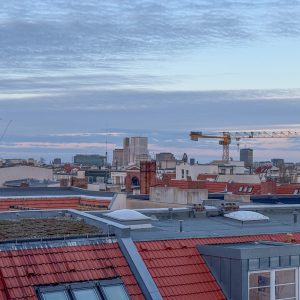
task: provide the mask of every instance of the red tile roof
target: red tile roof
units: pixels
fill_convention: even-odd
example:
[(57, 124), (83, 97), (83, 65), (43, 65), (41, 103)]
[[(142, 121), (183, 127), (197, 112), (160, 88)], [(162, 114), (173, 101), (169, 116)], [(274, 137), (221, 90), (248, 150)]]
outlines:
[(215, 179), (219, 176), (216, 174), (200, 174), (197, 176), (197, 180), (202, 180), (211, 179)]
[[(270, 240), (287, 242), (287, 234), (276, 234), (274, 235), (261, 235), (234, 237), (206, 238), (185, 239), (162, 241), (137, 242), (136, 245), (144, 261), (160, 291), (164, 299), (173, 300), (217, 300), (226, 299), (221, 289), (210, 271), (208, 267), (196, 248), (196, 245), (201, 244), (231, 243), (255, 241), (260, 240)], [(300, 233), (296, 233), (294, 237), (296, 241), (300, 242)]]
[(117, 243), (101, 244), (93, 245), (47, 248), (6, 251), (0, 251), (0, 299), (3, 300), (22, 300), (36, 300), (37, 297), (33, 286), (85, 281), (96, 280), (118, 277), (122, 279), (132, 299), (139, 300), (143, 300), (144, 298), (140, 289)]
[(90, 208), (98, 209), (101, 207), (107, 208), (111, 201), (109, 200), (93, 199), (78, 197), (42, 197), (38, 198), (4, 198), (0, 199), (0, 211), (5, 211), (10, 210), (11, 206), (16, 206), (17, 209), (23, 208), (34, 209), (80, 209), (80, 210), (84, 209), (88, 210)]
[(276, 190), (276, 194), (294, 194), (295, 190), (300, 190), (300, 184), (278, 184)]

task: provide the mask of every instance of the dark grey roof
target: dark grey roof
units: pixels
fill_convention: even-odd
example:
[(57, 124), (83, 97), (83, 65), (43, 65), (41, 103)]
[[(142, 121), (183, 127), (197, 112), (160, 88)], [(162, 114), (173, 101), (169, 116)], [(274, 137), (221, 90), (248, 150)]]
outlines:
[(66, 196), (79, 195), (84, 196), (105, 197), (113, 197), (114, 193), (110, 192), (106, 192), (90, 191), (78, 188), (70, 187), (58, 187), (60, 188), (54, 187), (29, 187), (27, 188), (0, 188), (0, 197), (12, 197), (17, 196), (15, 197), (30, 196)]

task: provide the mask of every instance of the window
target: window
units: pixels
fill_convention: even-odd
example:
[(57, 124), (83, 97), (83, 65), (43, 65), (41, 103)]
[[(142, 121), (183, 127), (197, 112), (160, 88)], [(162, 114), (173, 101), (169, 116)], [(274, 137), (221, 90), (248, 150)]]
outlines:
[(297, 289), (296, 282), (296, 269), (283, 269), (279, 270), (275, 270), (259, 272), (253, 272), (249, 274), (249, 300), (296, 300), (297, 295), (296, 293)]
[(184, 178), (184, 170), (182, 168), (181, 173), (181, 178)]
[(50, 286), (37, 287), (36, 289), (40, 300), (105, 300), (130, 300), (130, 299), (126, 291), (125, 287), (120, 279), (116, 278), (115, 279), (98, 281), (85, 282), (65, 284)]
[(249, 279), (249, 300), (260, 300), (258, 299), (265, 300), (270, 299), (270, 272), (266, 272), (262, 273), (254, 273), (250, 274)]
[(245, 186), (243, 190), (243, 192), (247, 192), (248, 188), (248, 186)]
[(247, 192), (250, 193), (252, 192), (253, 188), (254, 187), (248, 187), (248, 188)]
[(116, 299), (121, 300), (129, 300), (129, 299), (125, 291), (123, 286), (121, 285), (112, 285), (108, 286), (105, 286), (104, 285), (103, 290), (107, 298), (107, 300), (112, 300)]
[(242, 192), (244, 187), (242, 186), (239, 187), (239, 192)]
[(295, 189), (293, 194), (295, 195), (299, 194), (299, 189)]
[(95, 289), (96, 288), (91, 288), (93, 289), (88, 289), (74, 290), (73, 292), (76, 300), (83, 300), (87, 299), (92, 300), (98, 300), (99, 298), (99, 297)]
[(43, 299), (46, 300), (67, 300), (69, 299), (65, 291), (56, 291), (52, 292), (45, 292), (43, 295)]
[(292, 269), (291, 270), (287, 270), (275, 271), (275, 299), (296, 299), (296, 280), (295, 271), (296, 270)]

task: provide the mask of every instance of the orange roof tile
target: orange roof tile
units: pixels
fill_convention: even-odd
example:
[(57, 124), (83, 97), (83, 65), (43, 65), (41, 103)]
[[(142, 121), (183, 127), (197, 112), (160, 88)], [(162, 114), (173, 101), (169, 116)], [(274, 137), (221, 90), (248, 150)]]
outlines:
[(98, 209), (102, 207), (107, 208), (111, 201), (104, 199), (93, 199), (78, 197), (42, 197), (38, 198), (8, 198), (0, 199), (0, 211), (5, 211), (10, 210), (14, 205), (16, 209), (78, 209), (82, 209), (86, 208), (87, 211), (90, 208)]
[[(196, 245), (201, 244), (234, 243), (262, 240), (287, 241), (287, 234), (266, 234), (264, 235), (258, 235), (234, 237), (204, 238), (184, 239), (161, 241), (135, 242), (138, 250), (164, 299), (181, 300), (210, 300), (226, 299), (220, 287), (210, 271), (204, 260), (196, 248)], [(295, 233), (294, 237), (296, 241), (300, 242), (300, 233)]]
[(4, 251), (0, 251), (0, 300), (18, 299), (27, 300), (38, 300), (33, 286), (56, 284), (61, 283), (86, 281), (95, 280), (99, 280), (108, 278), (121, 277), (132, 299), (139, 300), (145, 299), (117, 243), (111, 244), (103, 244), (79, 246), (46, 248), (22, 250)]

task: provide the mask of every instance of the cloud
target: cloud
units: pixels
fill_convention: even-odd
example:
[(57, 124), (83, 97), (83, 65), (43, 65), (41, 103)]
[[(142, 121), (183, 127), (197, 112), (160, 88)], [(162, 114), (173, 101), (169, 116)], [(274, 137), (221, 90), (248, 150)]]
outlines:
[(24, 0), (21, 5), (19, 0), (10, 0), (8, 4), (2, 4), (0, 17), (0, 39), (1, 43), (0, 58), (2, 68), (30, 70), (38, 74), (41, 69), (53, 70), (71, 69), (83, 72), (97, 69), (110, 71), (124, 69), (131, 61), (140, 60), (147, 61), (163, 59), (166, 54), (175, 53), (222, 43), (234, 44), (239, 43), (247, 43), (254, 39), (259, 39), (272, 33), (279, 36), (299, 36), (299, 12), (300, 7), (298, 1), (279, 1), (262, 0), (258, 2), (225, 0), (221, 1), (202, 0), (172, 1), (132, 0), (90, 1), (86, 4), (75, 1), (48, 0), (38, 3), (32, 0)]
[[(220, 91), (180, 91), (184, 85), (198, 88), (198, 79), (204, 88), (207, 80), (217, 87), (216, 81), (223, 82), (227, 89), (227, 80), (233, 74), (234, 85), (245, 75), (245, 80), (270, 65), (262, 63), (253, 75), (249, 66), (240, 75), (234, 68), (236, 57), (232, 54), (232, 62), (227, 68), (223, 53), (234, 53), (249, 54), (249, 46), (253, 45), (253, 59), (263, 45), (285, 45), (285, 39), (296, 41), (300, 33), (300, 2), (295, 0), (263, 0), (259, 1), (241, 0), (176, 0), (172, 1), (136, 0), (97, 0), (83, 1), (49, 0), (40, 1), (28, 0), (10, 0), (1, 2), (0, 19), (0, 89), (1, 113), (8, 119), (14, 120), (5, 139), (11, 146), (26, 149), (44, 147), (51, 150), (77, 146), (83, 150), (86, 142), (86, 149), (96, 149), (92, 144), (102, 137), (101, 132), (129, 133), (155, 137), (165, 147), (164, 140), (169, 140), (170, 149), (174, 149), (180, 145), (189, 149), (194, 147), (184, 142), (191, 130), (230, 129), (237, 130), (256, 128), (273, 128), (282, 124), (295, 127), (299, 120), (300, 100), (300, 89)], [(295, 55), (293, 74), (281, 67), (276, 74), (273, 69), (266, 70), (266, 78), (261, 86), (267, 86), (271, 77), (297, 78), (297, 59)], [(220, 58), (220, 68), (210, 69), (212, 63), (204, 64), (212, 51)], [(217, 141), (206, 141), (202, 147), (217, 147)], [(197, 57), (192, 63), (186, 60)], [(278, 53), (279, 58), (287, 55)], [(36, 136), (42, 136), (40, 142)], [(111, 140), (119, 136), (110, 136)]]
[(88, 150), (89, 149), (105, 149), (106, 147), (111, 150), (116, 148), (116, 144), (110, 144), (93, 142), (89, 143), (80, 142), (74, 143), (68, 142), (70, 143), (64, 143), (42, 142), (36, 142), (32, 141), (30, 142), (26, 142), (4, 143), (0, 144), (0, 148), (7, 149), (33, 149), (37, 148), (48, 149), (74, 149), (72, 150), (80, 149), (80, 150), (84, 149)]
[[(7, 119), (12, 119), (13, 123), (10, 127), (6, 139), (11, 135), (47, 135), (51, 134), (113, 132), (143, 135), (154, 132), (166, 132), (164, 136), (156, 137), (162, 141), (166, 139), (179, 139), (188, 138), (189, 131), (202, 131), (206, 133), (213, 131), (238, 131), (249, 130), (289, 128), (289, 123), (294, 131), (299, 120), (300, 100), (299, 89), (287, 92), (280, 90), (210, 91), (196, 92), (169, 92), (143, 89), (145, 90), (121, 90), (87, 91), (81, 92), (70, 90), (68, 94), (50, 97), (46, 96), (31, 99), (1, 100), (1, 108)], [(172, 131), (182, 134), (178, 136), (169, 136)]]
[(125, 135), (125, 133), (119, 132), (72, 132), (68, 133), (64, 133), (50, 134), (50, 136), (59, 137), (89, 137), (102, 136), (106, 136), (119, 137)]

